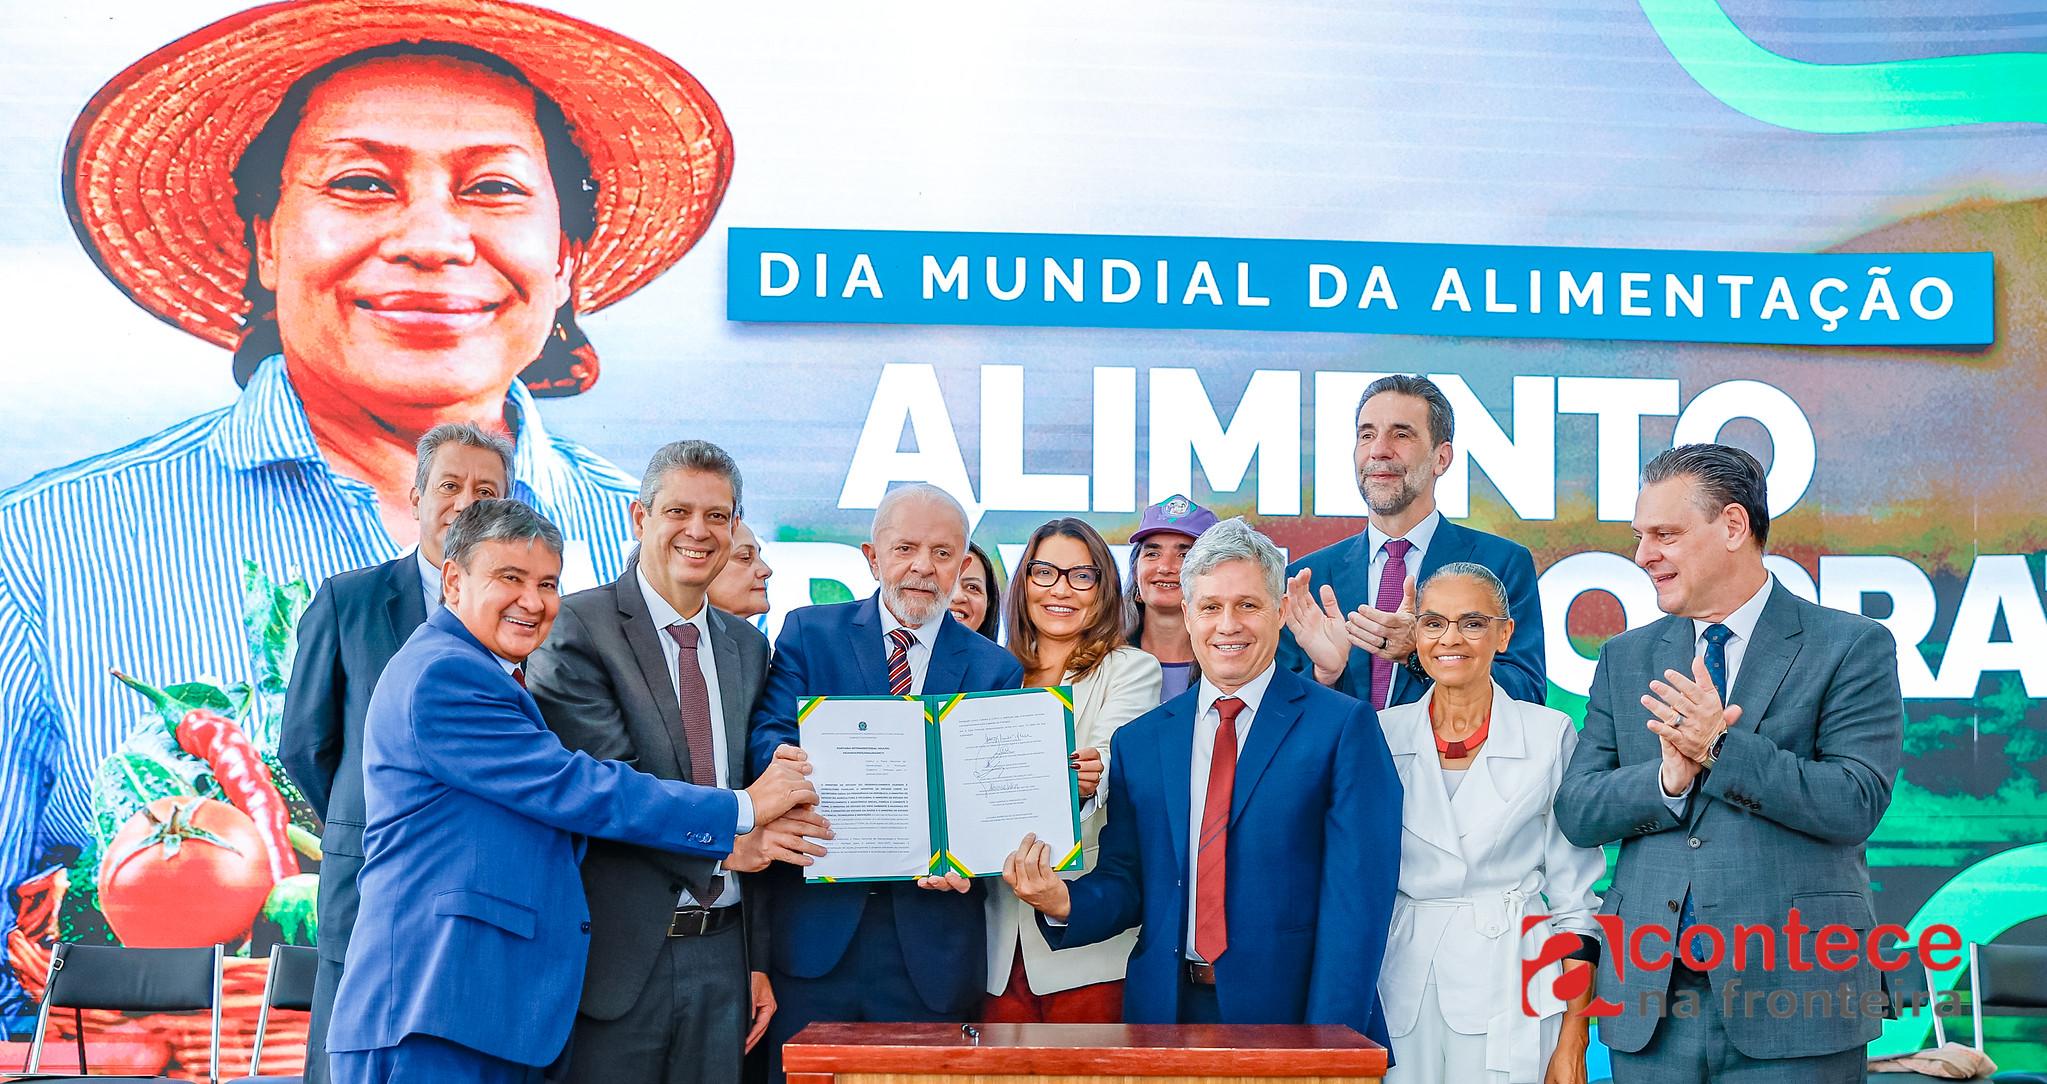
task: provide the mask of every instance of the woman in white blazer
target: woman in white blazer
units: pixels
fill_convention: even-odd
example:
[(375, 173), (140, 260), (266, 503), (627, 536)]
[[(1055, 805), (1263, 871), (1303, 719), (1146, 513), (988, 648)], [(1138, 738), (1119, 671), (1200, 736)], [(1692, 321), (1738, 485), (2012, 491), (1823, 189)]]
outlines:
[[(1162, 668), (1151, 655), (1123, 644), (1123, 606), (1113, 557), (1101, 536), (1082, 519), (1064, 518), (1040, 526), (1024, 548), (1009, 589), (1008, 646), (1024, 667), (1026, 687), (1068, 685), (1072, 688), (1082, 805), (1083, 869), (1062, 875), (1072, 879), (1093, 868), (1098, 860), (1100, 832), (1106, 817), (1106, 763), (1112, 734), (1122, 725), (1159, 705)], [(1122, 983), (1136, 930), (1097, 944), (1055, 951), (1048, 946), (1036, 923), (1034, 911), (998, 881), (988, 890), (987, 994), (981, 1019), (990, 1022), (1114, 1023), (1122, 1020)]]
[[(1387, 709), (1379, 719), (1405, 791), (1400, 878), (1379, 987), (1396, 1061), (1387, 1084), (1583, 1084), (1589, 1021), (1550, 993), (1563, 966), (1590, 967), (1597, 959), (1594, 883), (1606, 869), (1602, 850), (1579, 848), (1565, 839), (1553, 819), (1552, 802), (1578, 736), (1570, 717), (1546, 707), (1512, 700), (1491, 678), (1492, 663), (1514, 633), (1505, 590), (1495, 574), (1478, 564), (1450, 563), (1423, 583), (1417, 603), (1417, 651), (1434, 684), (1419, 702)], [(1537, 1018), (1522, 1011), (1521, 964), (1554, 932), (1581, 933), (1588, 951), (1536, 975), (1527, 987)], [(1549, 914), (1523, 936), (1522, 917)], [(1571, 1005), (1582, 1010), (1590, 992)]]

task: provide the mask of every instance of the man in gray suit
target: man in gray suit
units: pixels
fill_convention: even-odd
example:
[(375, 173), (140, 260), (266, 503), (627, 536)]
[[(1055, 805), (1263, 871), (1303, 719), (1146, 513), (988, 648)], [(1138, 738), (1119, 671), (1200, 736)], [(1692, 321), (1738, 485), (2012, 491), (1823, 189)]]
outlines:
[(429, 430), (417, 444), (416, 480), (410, 497), (419, 529), (419, 548), (392, 561), (336, 575), (322, 585), (301, 620), (280, 735), (279, 759), (324, 824), (318, 900), (319, 959), (304, 1076), (312, 1084), (324, 1084), (328, 1077), (325, 1038), (359, 901), (356, 881), (363, 863), (364, 796), (361, 734), (369, 699), (387, 663), (440, 601), (443, 537), (456, 516), (475, 501), (508, 495), (514, 450), (506, 440), (467, 423), (446, 423)]
[[(708, 605), (707, 590), (732, 550), (731, 530), (741, 508), (741, 476), (731, 456), (707, 441), (679, 441), (654, 454), (631, 511), (641, 548), (616, 582), (565, 598), (551, 636), (527, 662), (527, 684), (550, 726), (567, 746), (665, 778), (736, 790), (743, 784), (749, 722), (766, 676), (769, 648), (761, 631)], [(776, 1006), (765, 972), (767, 926), (763, 880), (736, 874), (758, 871), (777, 858), (806, 864), (823, 850), (801, 836), (828, 837), (823, 821), (807, 809), (757, 827), (741, 790), (740, 835), (732, 856), (719, 863), (593, 839), (581, 867), (590, 913), (590, 958), (568, 1057), (555, 1075), (574, 1084), (645, 1082), (737, 1084), (744, 1054), (764, 1033)]]
[[(1748, 452), (1701, 443), (1673, 448), (1649, 462), (1635, 510), (1636, 562), (1653, 580), (1665, 619), (1605, 643), (1590, 691), (1582, 736), (1559, 790), (1555, 808), (1563, 834), (1582, 847), (1621, 841), (1620, 861), (1602, 907), (1629, 928), (1664, 926), (1688, 949), (1664, 968), (1601, 967), (1598, 994), (1621, 1008), (1600, 1024), (1618, 1084), (1680, 1081), (1861, 1082), (1867, 1043), (1881, 1031), (1881, 1019), (1863, 1011), (1864, 995), (1885, 990), (1865, 950), (1845, 971), (1813, 966), (1815, 931), (1835, 923), (1858, 932), (1857, 948), (1875, 924), (1864, 846), (1887, 807), (1901, 755), (1903, 715), (1893, 636), (1876, 621), (1807, 603), (1774, 581), (1762, 563), (1769, 525), (1763, 468)], [(1774, 947), (1753, 931), (1743, 935), (1746, 966), (1736, 969), (1731, 948), (1737, 926), (1775, 927)], [(1782, 1017), (1767, 995), (1781, 989), (1795, 997), (1796, 1011)]]

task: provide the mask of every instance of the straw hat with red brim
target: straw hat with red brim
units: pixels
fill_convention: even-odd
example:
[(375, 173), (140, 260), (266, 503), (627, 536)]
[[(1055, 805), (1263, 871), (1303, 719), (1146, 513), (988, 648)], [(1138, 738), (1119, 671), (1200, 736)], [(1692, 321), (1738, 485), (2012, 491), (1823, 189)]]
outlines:
[(701, 85), (675, 62), (641, 43), (557, 13), (501, 0), (316, 0), (259, 6), (211, 24), (152, 53), (115, 77), (92, 98), (71, 130), (63, 178), (64, 198), (77, 235), (107, 276), (137, 304), (182, 330), (231, 349), (238, 339), (250, 256), (234, 203), (233, 166), (298, 78), (335, 59), (385, 44), (430, 41), (468, 45), (504, 58), (560, 105), (598, 183), (595, 229), (576, 277), (576, 312), (594, 312), (634, 292), (672, 266), (706, 231), (731, 176), (732, 141), (717, 105)]

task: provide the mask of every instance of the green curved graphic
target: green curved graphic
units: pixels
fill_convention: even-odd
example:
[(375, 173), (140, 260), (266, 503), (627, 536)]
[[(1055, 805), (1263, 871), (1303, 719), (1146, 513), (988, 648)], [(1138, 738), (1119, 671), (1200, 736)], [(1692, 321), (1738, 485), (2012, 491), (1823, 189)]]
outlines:
[(2047, 54), (2027, 52), (1940, 57), (1864, 64), (1818, 64), (1789, 59), (1764, 49), (1742, 31), (1715, 0), (1639, 0), (1646, 17), (1676, 60), (1703, 88), (1729, 107), (1768, 124), (1811, 133), (1862, 133), (1982, 123), (2039, 123), (2047, 120)]
[[(1940, 922), (1957, 928), (1966, 942), (1989, 943), (2004, 932), (2042, 915), (2047, 903), (2041, 887), (2047, 883), (2047, 843), (2036, 843), (2008, 849), (1966, 868), (1932, 894), (1907, 925), (1909, 943), (1916, 943), (1927, 927)], [(1868, 1057), (1878, 1058), (1920, 1050), (1930, 1042), (1932, 1013), (1924, 1011), (1886, 1021), (1882, 1035), (1869, 1046)], [(1965, 968), (1931, 972), (1936, 994), (1957, 988)]]

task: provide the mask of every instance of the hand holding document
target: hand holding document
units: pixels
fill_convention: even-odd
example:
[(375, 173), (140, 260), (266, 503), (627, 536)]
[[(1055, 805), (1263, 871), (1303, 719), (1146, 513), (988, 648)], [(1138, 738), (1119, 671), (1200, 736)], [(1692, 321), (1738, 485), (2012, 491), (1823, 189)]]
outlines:
[(834, 838), (826, 853), (805, 869), (810, 880), (842, 880), (998, 876), (1017, 839), (1028, 831), (1049, 844), (1056, 869), (1078, 868), (1080, 830), (1070, 694), (1062, 688), (912, 697), (819, 697), (807, 699), (799, 710), (799, 734), (819, 796), (818, 812), (830, 822)]

